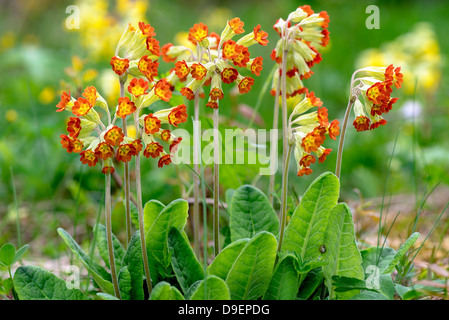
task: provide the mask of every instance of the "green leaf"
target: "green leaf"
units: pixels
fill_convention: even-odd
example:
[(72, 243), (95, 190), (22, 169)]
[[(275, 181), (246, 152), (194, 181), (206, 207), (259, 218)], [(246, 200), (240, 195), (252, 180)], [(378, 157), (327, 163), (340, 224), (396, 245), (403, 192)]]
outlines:
[[(344, 276), (364, 280), (364, 271), (362, 267), (362, 257), (357, 247), (352, 216), (349, 207), (344, 202), (335, 206), (331, 211), (329, 215), (327, 227), (324, 236), (323, 242), (324, 248), (322, 254), (323, 258), (328, 262), (323, 268), (323, 272), (325, 279), (326, 286), (328, 287), (330, 299), (336, 298), (333, 290), (332, 281), (332, 276)], [(358, 293), (356, 292), (346, 292), (348, 293), (338, 295), (337, 299), (346, 299)]]
[(165, 205), (157, 200), (149, 200), (145, 205), (143, 209), (144, 228), (145, 234), (147, 233), (153, 224), (157, 217), (162, 211), (165, 207)]
[(199, 281), (199, 285), (196, 286), (196, 290), (191, 294), (190, 300), (230, 300), (230, 293), (225, 281), (217, 276), (212, 275), (203, 280)]
[(314, 293), (323, 282), (324, 278), (324, 277), (321, 266), (320, 268), (316, 268), (310, 271), (302, 282), (297, 297), (297, 299), (305, 300), (311, 298)]
[(243, 249), (249, 241), (249, 239), (240, 239), (233, 242), (226, 247), (219, 253), (208, 267), (207, 272), (210, 275), (214, 275), (219, 277), (224, 280), (226, 280), (227, 275)]
[(285, 256), (277, 265), (275, 269), (268, 288), (263, 298), (265, 300), (294, 300), (297, 295), (299, 287), (299, 282), (298, 261), (295, 256), (290, 254)]
[(100, 293), (102, 292), (98, 293), (97, 294), (97, 295), (100, 299), (105, 300), (121, 300), (116, 297), (112, 295), (105, 293)]
[(26, 244), (16, 251), (15, 255), (14, 260), (13, 260), (11, 265), (14, 265), (17, 261), (21, 259), (21, 258), (26, 252), (29, 248), (29, 246), (30, 245)]
[(276, 214), (274, 210), (271, 206), (268, 199), (264, 193), (255, 187), (248, 185), (243, 185), (236, 190), (232, 198), (230, 210), (230, 219), (231, 241), (233, 241), (244, 238), (251, 238), (257, 233), (261, 231), (267, 231), (276, 235), (279, 230), (279, 222)]
[(127, 266), (123, 266), (120, 270), (118, 274), (118, 279), (120, 294), (122, 300), (130, 300), (131, 298), (131, 294), (130, 294), (132, 286), (131, 283), (131, 276)]
[(339, 180), (334, 174), (327, 172), (318, 177), (310, 186), (305, 193), (300, 203), (293, 214), (286, 228), (283, 243), (282, 251), (295, 251), (306, 264), (308, 260), (318, 262), (321, 258), (320, 247), (323, 243), (324, 235), (325, 230), (330, 211), (337, 203), (339, 195)]
[(111, 275), (103, 268), (90, 259), (90, 258), (82, 249), (70, 235), (62, 228), (58, 228), (57, 231), (71, 251), (72, 251), (77, 258), (85, 267), (87, 269), (94, 280), (98, 285), (103, 292), (110, 294), (114, 294), (114, 290), (111, 281)]
[(13, 286), (13, 280), (10, 278), (8, 278), (2, 281), (1, 285), (3, 288), (3, 293), (6, 295), (8, 295), (10, 292)]
[(186, 223), (188, 215), (188, 202), (182, 199), (179, 199), (172, 202), (161, 211), (154, 221), (147, 234), (146, 235), (146, 241), (149, 263), (151, 277), (152, 283), (157, 283), (171, 275), (171, 259), (168, 250), (168, 245), (167, 241), (169, 230), (174, 227), (181, 231)]
[(385, 274), (389, 274), (393, 272), (396, 266), (399, 262), (420, 236), (420, 233), (416, 232), (410, 236), (400, 248), (386, 268), (380, 273)]
[(226, 282), (230, 291), (232, 300), (251, 300), (260, 298), (268, 288), (274, 265), (276, 256), (277, 242), (273, 234), (263, 231), (253, 237), (245, 246), (235, 261), (226, 278)]
[(16, 250), (14, 245), (10, 243), (5, 243), (0, 249), (0, 263), (4, 266), (8, 266), (8, 267), (12, 265), (16, 254)]
[(151, 293), (150, 300), (185, 300), (183, 296), (179, 290), (175, 287), (172, 286), (168, 283), (164, 281), (161, 281), (154, 287)]
[(369, 291), (363, 291), (359, 293), (358, 294), (351, 297), (350, 300), (388, 300), (385, 296), (377, 292)]
[[(96, 233), (97, 235), (96, 242), (100, 255), (104, 261), (107, 267), (110, 268), (109, 255), (108, 245), (107, 240), (107, 232), (106, 227), (101, 224), (98, 224), (97, 227), (98, 228)], [(124, 248), (120, 242), (114, 234), (112, 234), (114, 254), (115, 261), (117, 269), (120, 269), (123, 258), (125, 252)]]
[(39, 267), (33, 266), (21, 266), (16, 271), (14, 275), (14, 287), (20, 300), (81, 300), (86, 299), (80, 290), (74, 288), (69, 290), (66, 285), (66, 281)]
[(178, 229), (172, 227), (168, 237), (168, 244), (171, 255), (171, 261), (174, 272), (183, 292), (186, 293), (190, 286), (197, 281), (204, 279), (204, 272), (202, 266), (198, 261), (189, 243)]
[(140, 237), (140, 232), (136, 231), (129, 242), (127, 250), (123, 258), (122, 266), (127, 266), (131, 279), (131, 283), (130, 300), (144, 300), (143, 277), (143, 264)]
[(360, 251), (363, 261), (362, 266), (366, 274), (366, 278), (370, 274), (369, 270), (375, 270), (376, 267), (379, 270), (384, 270), (390, 263), (394, 257), (396, 253), (394, 249), (387, 247), (380, 248), (376, 247), (370, 247)]

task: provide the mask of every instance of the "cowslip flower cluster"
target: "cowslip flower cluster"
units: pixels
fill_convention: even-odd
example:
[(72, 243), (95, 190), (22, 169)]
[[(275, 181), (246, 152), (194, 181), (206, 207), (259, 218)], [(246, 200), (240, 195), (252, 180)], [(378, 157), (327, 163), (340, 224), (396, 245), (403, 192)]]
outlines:
[[(102, 172), (106, 174), (115, 172), (113, 159), (120, 162), (128, 162), (141, 151), (146, 158), (158, 158), (158, 168), (171, 163), (172, 157), (182, 139), (174, 135), (169, 128), (164, 128), (164, 125), (171, 125), (175, 127), (187, 121), (187, 107), (183, 104), (147, 114), (141, 112), (144, 107), (148, 107), (155, 102), (161, 100), (168, 102), (172, 95), (172, 87), (166, 79), (157, 79), (158, 69), (158, 63), (154, 58), (158, 53), (149, 43), (156, 44), (154, 29), (148, 24), (140, 22), (138, 30), (130, 24), (121, 39), (117, 51), (125, 50), (124, 58), (114, 56), (111, 60), (111, 65), (114, 71), (120, 76), (120, 80), (123, 84), (128, 83), (123, 96), (118, 98), (115, 113), (111, 116), (110, 107), (94, 86), (87, 87), (81, 97), (77, 99), (73, 98), (70, 92), (63, 92), (61, 99), (57, 106), (57, 113), (66, 110), (72, 112), (74, 116), (69, 119), (67, 126), (68, 135), (61, 135), (61, 143), (68, 153), (80, 153), (82, 163), (94, 167), (101, 159), (103, 166)], [(135, 121), (138, 134), (136, 139), (126, 136), (122, 129), (115, 122), (120, 118), (126, 120), (128, 116), (133, 116)], [(102, 121), (99, 113), (94, 109), (98, 106), (102, 108), (107, 116), (107, 121)], [(168, 144), (168, 152), (164, 150), (163, 143)], [(133, 76), (131, 80), (127, 82), (128, 74)]]
[[(309, 78), (314, 72), (310, 69), (322, 60), (320, 50), (328, 45), (329, 41), (329, 31), (327, 30), (329, 23), (329, 17), (326, 11), (315, 13), (309, 5), (299, 6), (294, 12), (289, 14), (287, 20), (280, 19), (275, 23), (273, 27), (280, 36), (275, 48), (272, 52), (271, 58), (279, 64), (274, 74), (272, 83), (271, 94), (275, 97), (277, 89), (277, 84), (282, 71), (281, 64), (284, 57), (286, 68), (286, 98), (307, 92), (302, 81)], [(287, 53), (286, 57), (282, 56)]]
[(317, 161), (317, 158), (319, 163), (325, 162), (326, 157), (333, 150), (322, 146), (327, 136), (335, 141), (339, 133), (339, 120), (334, 120), (329, 123), (327, 108), (323, 107), (323, 103), (314, 93), (307, 90), (304, 99), (295, 106), (289, 118), (289, 138), (290, 144), (295, 144), (295, 149), (294, 153), (296, 162), (298, 166), (298, 176), (309, 175), (314, 171), (309, 167)]
[(200, 97), (205, 97), (202, 86), (210, 85), (207, 107), (218, 109), (218, 103), (224, 96), (222, 88), (223, 83), (227, 84), (236, 83), (241, 94), (249, 92), (254, 84), (254, 79), (248, 76), (244, 76), (238, 71), (237, 67), (249, 70), (253, 75), (258, 76), (263, 68), (263, 57), (251, 58), (248, 48), (256, 43), (265, 46), (269, 43), (267, 39), (268, 34), (262, 30), (260, 25), (255, 26), (253, 31), (243, 36), (237, 41), (232, 40), (234, 36), (244, 33), (244, 22), (237, 17), (228, 21), (221, 35), (209, 31), (207, 25), (199, 23), (190, 28), (188, 40), (197, 47), (197, 53), (185, 46), (175, 46), (169, 42), (161, 48), (163, 60), (169, 62), (175, 62), (175, 66), (172, 71), (178, 78), (180, 82), (187, 83), (180, 90), (181, 94), (189, 100), (194, 100), (195, 92), (199, 91)]
[[(354, 74), (351, 86), (351, 90), (354, 101), (354, 107), (355, 119), (353, 124), (357, 131), (373, 130), (381, 125), (384, 125), (388, 122), (381, 116), (392, 109), (393, 104), (397, 102), (398, 98), (392, 98), (391, 94), (393, 90), (393, 86), (398, 89), (402, 87), (403, 77), (400, 66), (395, 68), (392, 64), (387, 67), (369, 67), (357, 70)], [(366, 76), (353, 79), (358, 72), (364, 73)], [(358, 98), (362, 96), (362, 101)]]

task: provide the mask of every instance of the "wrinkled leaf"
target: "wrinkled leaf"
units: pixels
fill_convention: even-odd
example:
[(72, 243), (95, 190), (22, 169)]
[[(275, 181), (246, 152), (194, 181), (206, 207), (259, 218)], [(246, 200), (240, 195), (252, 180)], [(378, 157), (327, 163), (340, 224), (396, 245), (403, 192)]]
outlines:
[(145, 205), (143, 209), (144, 228), (145, 234), (147, 233), (153, 224), (158, 215), (160, 214), (165, 207), (165, 205), (157, 200), (149, 200)]
[(118, 274), (118, 279), (120, 294), (122, 300), (130, 300), (131, 298), (131, 293), (130, 295), (131, 289), (131, 276), (126, 265), (120, 269), (120, 270)]
[(263, 231), (252, 238), (245, 246), (235, 261), (226, 278), (226, 282), (230, 291), (231, 299), (236, 300), (251, 300), (260, 298), (268, 288), (273, 269), (276, 256), (277, 242), (273, 234)]
[[(97, 226), (96, 238), (96, 242), (100, 255), (108, 268), (110, 268), (109, 253), (107, 239), (107, 231), (105, 226), (99, 223)], [(120, 242), (114, 234), (112, 234), (112, 237), (114, 256), (117, 270), (121, 268), (121, 264), (125, 252), (124, 248)]]
[(404, 256), (407, 252), (420, 236), (420, 233), (416, 232), (410, 236), (400, 248), (386, 268), (382, 271), (382, 274), (389, 274), (394, 271), (395, 267)]
[(224, 280), (225, 280), (228, 274), (234, 263), (237, 259), (243, 249), (249, 241), (249, 239), (240, 239), (234, 242), (233, 242), (226, 247), (217, 255), (213, 261), (208, 267), (208, 274), (217, 276)]
[(327, 172), (318, 177), (310, 186), (305, 193), (299, 205), (293, 214), (285, 230), (282, 251), (295, 251), (304, 262), (311, 261), (319, 262), (321, 255), (319, 248), (323, 244), (324, 234), (330, 211), (337, 203), (339, 195), (339, 180), (334, 174)]
[(248, 185), (243, 185), (237, 189), (233, 195), (231, 203), (230, 212), (231, 214), (230, 219), (231, 241), (233, 241), (244, 238), (251, 238), (260, 231), (267, 231), (276, 235), (279, 230), (279, 222), (276, 214), (274, 210), (271, 206), (269, 200), (264, 193), (254, 186)]
[(86, 299), (80, 290), (74, 288), (69, 290), (66, 285), (66, 281), (39, 267), (33, 266), (21, 266), (15, 272), (13, 281), (15, 289), (20, 300), (81, 300)]
[(129, 242), (127, 250), (123, 258), (122, 266), (126, 266), (130, 274), (131, 279), (131, 283), (130, 300), (144, 300), (143, 279), (143, 264), (141, 247), (140, 236), (140, 232), (136, 231)]
[(279, 261), (275, 269), (268, 288), (263, 298), (265, 300), (294, 300), (297, 295), (299, 287), (299, 274), (297, 270), (298, 266), (297, 267), (298, 262), (297, 258), (293, 255), (286, 255), (283, 259)]
[(10, 266), (12, 265), (16, 254), (16, 250), (14, 245), (10, 243), (5, 243), (0, 249), (0, 265), (6, 266)]
[(324, 276), (322, 270), (322, 268), (317, 268), (310, 271), (302, 282), (297, 297), (298, 299), (305, 300), (311, 298), (314, 293), (323, 282), (324, 280)]
[(179, 284), (183, 292), (186, 293), (190, 286), (197, 281), (204, 279), (204, 272), (202, 266), (198, 261), (189, 243), (178, 229), (172, 227), (168, 237), (168, 244), (171, 255), (171, 260), (173, 269)]
[(201, 280), (197, 286), (195, 290), (191, 295), (190, 300), (230, 300), (230, 293), (225, 281), (218, 277), (214, 276), (208, 276), (205, 280)]
[(184, 300), (184, 298), (180, 291), (175, 287), (172, 286), (168, 283), (164, 281), (161, 281), (154, 287), (151, 293), (150, 300)]
[[(364, 271), (362, 267), (362, 259), (356, 243), (352, 215), (349, 208), (344, 202), (335, 206), (331, 211), (329, 215), (328, 224), (324, 236), (321, 255), (328, 263), (322, 267), (326, 285), (329, 291), (330, 299), (335, 298), (332, 282), (332, 276), (344, 276), (364, 280)], [(346, 299), (358, 293), (359, 292), (346, 292), (348, 293), (338, 295), (338, 299)]]

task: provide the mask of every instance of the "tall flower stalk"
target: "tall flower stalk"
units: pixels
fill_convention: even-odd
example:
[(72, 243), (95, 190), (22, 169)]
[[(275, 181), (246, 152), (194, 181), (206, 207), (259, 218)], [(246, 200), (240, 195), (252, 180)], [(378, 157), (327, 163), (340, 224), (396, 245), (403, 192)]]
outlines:
[[(329, 21), (327, 13), (323, 11), (317, 14), (308, 6), (301, 6), (289, 15), (286, 21), (279, 19), (274, 26), (280, 37), (271, 56), (278, 64), (273, 77), (272, 92), (275, 97), (274, 118), (276, 122), (273, 127), (277, 126), (276, 116), (277, 117), (280, 95), (281, 99), (282, 129), (283, 135), (283, 156), (282, 179), (280, 216), (281, 221), (279, 233), (278, 252), (281, 251), (287, 216), (287, 206), (288, 172), (292, 150), (295, 149), (295, 158), (298, 165), (298, 176), (306, 175), (311, 173), (310, 165), (316, 162), (316, 155), (321, 163), (330, 151), (321, 146), (327, 134), (334, 140), (339, 130), (337, 119), (329, 123), (326, 108), (322, 108), (321, 100), (315, 97), (314, 93), (305, 88), (302, 81), (310, 77), (313, 73), (311, 67), (322, 60), (319, 50), (327, 45), (329, 40), (329, 33), (327, 29)], [(302, 101), (296, 105), (292, 113), (288, 117), (287, 99), (301, 94), (305, 95)], [(271, 195), (274, 188), (274, 176), (270, 180), (269, 191)], [(306, 113), (314, 107), (318, 107), (317, 111)]]
[(214, 147), (214, 193), (213, 218), (215, 255), (219, 253), (219, 165), (220, 161), (219, 154), (220, 144), (218, 127), (219, 111), (219, 102), (224, 96), (222, 88), (223, 83), (228, 84), (237, 83), (240, 94), (248, 93), (255, 82), (253, 78), (241, 75), (235, 67), (246, 69), (258, 76), (262, 70), (263, 60), (260, 56), (251, 60), (248, 48), (257, 43), (266, 46), (268, 42), (267, 38), (268, 34), (260, 29), (260, 25), (256, 26), (252, 32), (245, 35), (236, 42), (232, 39), (235, 35), (244, 33), (244, 23), (237, 17), (228, 21), (226, 26), (220, 35), (213, 32), (209, 33), (207, 25), (199, 23), (190, 28), (188, 40), (196, 47), (196, 57), (190, 48), (183, 46), (174, 46), (170, 43), (163, 46), (162, 51), (164, 61), (175, 61), (175, 72), (181, 82), (187, 83), (180, 90), (181, 94), (188, 100), (194, 100), (197, 93), (201, 97), (205, 97), (203, 86), (211, 85), (206, 106), (213, 109)]
[[(155, 102), (160, 100), (168, 102), (172, 95), (172, 87), (174, 80), (174, 73), (165, 78), (157, 80), (158, 68), (157, 60), (160, 54), (158, 42), (154, 37), (154, 29), (148, 24), (140, 22), (138, 29), (128, 26), (118, 44), (116, 54), (110, 61), (112, 69), (118, 74), (121, 88), (113, 119), (108, 105), (103, 97), (97, 91), (95, 87), (87, 87), (78, 99), (73, 98), (69, 92), (64, 92), (57, 106), (57, 113), (66, 110), (72, 112), (75, 117), (71, 117), (67, 123), (68, 135), (61, 134), (61, 145), (70, 153), (80, 153), (80, 159), (82, 163), (93, 167), (101, 160), (103, 167), (102, 171), (106, 176), (105, 203), (107, 238), (110, 265), (115, 295), (120, 299), (114, 256), (114, 250), (112, 240), (111, 209), (111, 174), (115, 172), (113, 160), (127, 164), (135, 157), (136, 188), (139, 226), (143, 262), (148, 292), (152, 290), (146, 247), (146, 238), (143, 215), (140, 162), (140, 153), (149, 158), (159, 158), (158, 163), (159, 169), (171, 163), (172, 157), (182, 139), (173, 135), (170, 130), (161, 126), (168, 124), (176, 127), (187, 120), (186, 105), (180, 105), (155, 112), (141, 115), (144, 108), (149, 107)], [(126, 135), (123, 128), (127, 125), (126, 118), (132, 114), (138, 137), (134, 139)], [(94, 107), (100, 107), (106, 113), (107, 121), (103, 122), (99, 114)], [(123, 129), (114, 124), (121, 118)], [(164, 151), (163, 143), (169, 144), (169, 152)], [(128, 83), (127, 90), (130, 96), (126, 96), (125, 83)], [(130, 187), (129, 182), (126, 194), (130, 195)], [(131, 81), (127, 81), (128, 75), (133, 77)], [(127, 226), (129, 233), (131, 228)]]
[[(401, 72), (401, 67), (395, 67), (391, 64), (387, 67), (368, 67), (357, 70), (353, 73), (351, 80), (349, 101), (345, 113), (338, 148), (335, 175), (340, 178), (344, 141), (350, 114), (353, 109), (356, 117), (352, 124), (358, 132), (375, 129), (382, 125), (384, 125), (388, 122), (381, 116), (392, 109), (393, 104), (397, 102), (398, 98), (392, 98), (391, 95), (393, 86), (397, 89), (402, 88), (403, 76)], [(360, 72), (363, 76), (357, 77)]]

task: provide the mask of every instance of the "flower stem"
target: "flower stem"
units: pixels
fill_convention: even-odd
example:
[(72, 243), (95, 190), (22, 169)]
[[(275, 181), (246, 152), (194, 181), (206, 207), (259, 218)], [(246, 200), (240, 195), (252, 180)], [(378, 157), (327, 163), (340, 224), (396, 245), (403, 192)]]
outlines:
[(342, 159), (344, 142), (347, 126), (348, 121), (350, 112), (354, 104), (356, 99), (355, 97), (351, 97), (348, 103), (345, 114), (341, 131), (339, 139), (338, 151), (337, 153), (336, 168), (335, 175), (339, 178), (340, 178), (341, 168)]
[(113, 285), (115, 296), (119, 299), (121, 299), (117, 277), (115, 261), (113, 245), (112, 232), (111, 212), (112, 210), (111, 205), (112, 207), (111, 200), (111, 175), (109, 172), (106, 176), (105, 187), (105, 214), (107, 237), (107, 241), (110, 267)]
[[(143, 215), (142, 195), (141, 184), (140, 156), (138, 153), (135, 157), (135, 169), (136, 183), (137, 205), (138, 213), (139, 229), (141, 244), (142, 255), (145, 275), (147, 284), (148, 293), (151, 295), (152, 287), (150, 274), (148, 260), (146, 245), (144, 224)], [(140, 138), (138, 123), (138, 115), (135, 111), (134, 116), (134, 120), (137, 132)]]
[(213, 208), (213, 227), (214, 233), (213, 231), (214, 241), (214, 252), (216, 257), (220, 251), (219, 246), (219, 163), (220, 159), (219, 148), (219, 139), (218, 122), (218, 118), (219, 112), (217, 107), (213, 112), (213, 123), (214, 145), (214, 186), (213, 190), (214, 192), (213, 199), (214, 197)]
[(194, 198), (193, 213), (193, 228), (194, 240), (195, 254), (199, 259), (201, 251), (200, 244), (200, 219), (199, 204), (200, 182), (198, 178), (200, 174), (199, 163), (199, 155), (200, 151), (199, 146), (199, 140), (200, 134), (195, 127), (199, 122), (199, 93), (195, 92), (194, 109), (193, 148), (193, 153), (194, 171), (196, 172), (196, 176), (194, 173), (194, 183), (193, 194)]
[[(126, 247), (129, 243), (131, 238), (131, 225), (130, 202), (130, 183), (129, 166), (128, 162), (124, 162), (124, 185), (125, 205), (126, 227)], [(127, 125), (126, 120), (124, 117), (122, 120), (122, 130), (125, 136), (127, 136)], [(124, 90), (124, 81), (120, 80), (120, 97), (124, 97), (125, 93)]]
[[(280, 79), (278, 79), (275, 97), (274, 111), (273, 118), (273, 130), (277, 130), (278, 128), (279, 116), (279, 107), (280, 85)], [(269, 183), (269, 200), (271, 205), (273, 206), (274, 195), (273, 195), (275, 184), (275, 173), (274, 173), (270, 176)], [(271, 141), (271, 151), (276, 150), (277, 150), (277, 146), (278, 142), (276, 139), (275, 141)], [(273, 162), (273, 159), (269, 160)], [(276, 156), (277, 158), (277, 153)]]
[(289, 146), (288, 125), (287, 103), (286, 98), (286, 63), (288, 51), (284, 49), (282, 59), (282, 69), (280, 82), (282, 87), (281, 91), (282, 113), (283, 144), (283, 164), (282, 183), (281, 206), (281, 220), (279, 236), (278, 249), (277, 248), (278, 253), (281, 251), (285, 226), (286, 224), (287, 202), (288, 171), (289, 161), (292, 146)]

